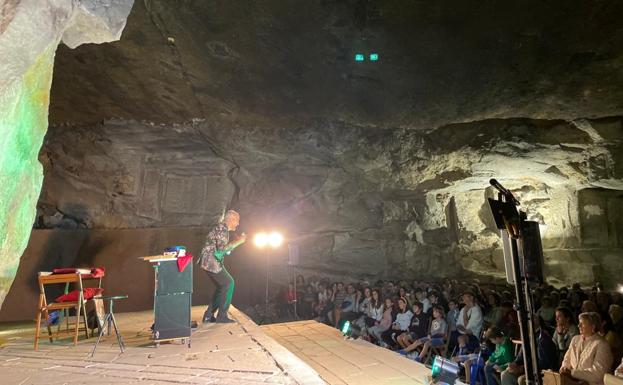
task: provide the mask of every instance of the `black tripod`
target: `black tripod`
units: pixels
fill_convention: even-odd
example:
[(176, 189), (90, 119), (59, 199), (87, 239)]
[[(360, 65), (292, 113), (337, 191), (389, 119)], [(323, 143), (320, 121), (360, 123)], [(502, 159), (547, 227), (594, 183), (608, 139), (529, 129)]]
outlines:
[(269, 303), (269, 295), (270, 265), (269, 250), (267, 247), (265, 250), (266, 279), (265, 284), (265, 304), (264, 313), (261, 320), (257, 324), (260, 325), (264, 324), (264, 323), (268, 317)]

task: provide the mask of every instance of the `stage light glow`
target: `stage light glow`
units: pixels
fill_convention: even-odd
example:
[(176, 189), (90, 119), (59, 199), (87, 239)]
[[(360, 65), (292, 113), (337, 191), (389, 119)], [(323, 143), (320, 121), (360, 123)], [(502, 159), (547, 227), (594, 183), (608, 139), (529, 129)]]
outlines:
[(254, 237), (254, 242), (255, 246), (261, 249), (266, 247), (270, 247), (275, 249), (282, 245), (284, 238), (282, 234), (278, 232), (274, 231), (269, 233), (265, 232), (261, 232), (257, 233)]
[(619, 283), (618, 288), (619, 293), (622, 293), (623, 295), (623, 286), (621, 283), (620, 285)]
[(269, 235), (265, 233), (261, 232), (262, 233), (257, 233), (254, 237), (254, 244), (259, 248), (264, 248), (269, 242)]
[(283, 242), (283, 235), (277, 232), (271, 232), (268, 236), (268, 242), (271, 247), (276, 248), (280, 246)]

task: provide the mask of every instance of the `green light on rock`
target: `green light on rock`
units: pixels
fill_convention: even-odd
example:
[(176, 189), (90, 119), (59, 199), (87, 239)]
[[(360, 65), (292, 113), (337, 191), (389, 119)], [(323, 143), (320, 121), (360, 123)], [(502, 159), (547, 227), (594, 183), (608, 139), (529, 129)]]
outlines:
[(369, 56), (369, 60), (372, 61), (378, 61), (379, 57), (377, 53), (371, 53)]
[(365, 60), (365, 56), (362, 54), (361, 54), (357, 53), (359, 54), (355, 54), (355, 61), (361, 62)]

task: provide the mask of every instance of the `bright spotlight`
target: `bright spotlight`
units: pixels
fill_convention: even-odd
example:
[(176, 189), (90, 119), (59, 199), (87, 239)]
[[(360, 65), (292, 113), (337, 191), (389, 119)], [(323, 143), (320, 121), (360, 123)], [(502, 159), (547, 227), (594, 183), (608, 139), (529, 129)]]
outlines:
[(280, 246), (283, 242), (283, 235), (277, 232), (273, 232), (269, 234), (268, 239), (268, 243), (269, 243), (271, 247), (276, 248)]
[(618, 291), (623, 294), (623, 285), (619, 284), (618, 287)]
[(259, 248), (264, 248), (269, 242), (269, 235), (265, 233), (257, 233), (254, 237), (254, 244)]

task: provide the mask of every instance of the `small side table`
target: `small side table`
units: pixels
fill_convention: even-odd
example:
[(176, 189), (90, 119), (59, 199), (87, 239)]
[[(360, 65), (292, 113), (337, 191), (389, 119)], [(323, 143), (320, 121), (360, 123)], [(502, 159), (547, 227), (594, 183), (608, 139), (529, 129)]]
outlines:
[(129, 297), (126, 295), (118, 295), (120, 296), (100, 297), (102, 296), (94, 297), (94, 299), (100, 299), (105, 301), (109, 301), (108, 314), (107, 312), (102, 324), (98, 338), (96, 343), (91, 354), (93, 356), (98, 345), (105, 331), (108, 330), (108, 335), (110, 335), (111, 323), (114, 328), (115, 332), (121, 352), (123, 353), (125, 347), (123, 339), (119, 331), (114, 315), (113, 309), (115, 300), (127, 299)]

